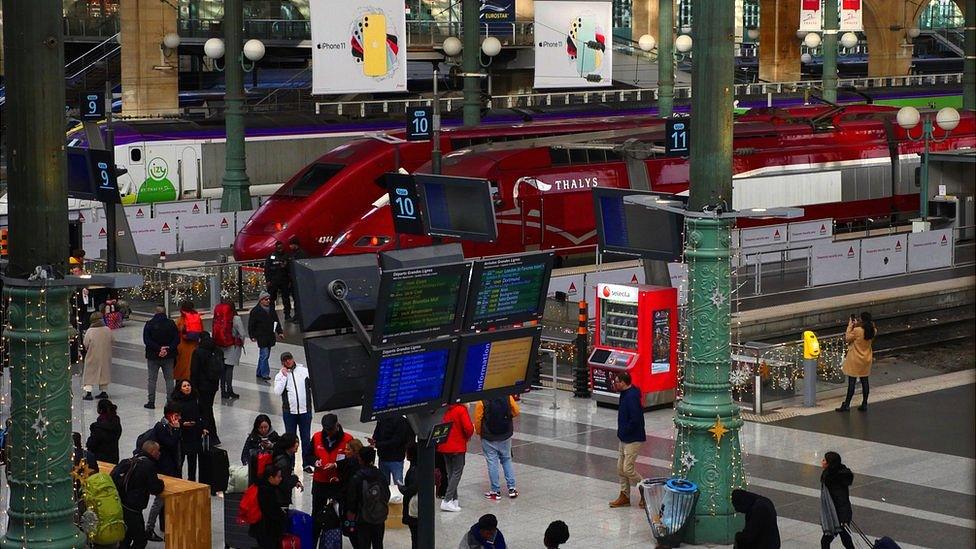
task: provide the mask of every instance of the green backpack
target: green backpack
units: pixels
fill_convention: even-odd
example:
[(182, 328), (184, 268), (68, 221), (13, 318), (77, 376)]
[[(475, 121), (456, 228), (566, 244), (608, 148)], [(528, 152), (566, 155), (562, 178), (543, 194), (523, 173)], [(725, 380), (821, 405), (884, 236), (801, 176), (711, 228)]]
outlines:
[(89, 476), (84, 484), (83, 495), (87, 507), (97, 518), (93, 527), (87, 533), (90, 541), (95, 544), (102, 545), (111, 545), (121, 542), (125, 536), (125, 527), (121, 502), (114, 482), (110, 475), (105, 473), (96, 473)]

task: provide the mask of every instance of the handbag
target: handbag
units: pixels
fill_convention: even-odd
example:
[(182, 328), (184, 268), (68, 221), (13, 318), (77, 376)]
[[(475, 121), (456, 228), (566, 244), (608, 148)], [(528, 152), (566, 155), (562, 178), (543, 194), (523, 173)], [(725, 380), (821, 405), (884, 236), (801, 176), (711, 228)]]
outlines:
[(202, 453), (207, 453), (213, 448), (211, 443), (209, 434), (201, 435), (201, 449)]
[(414, 495), (410, 500), (408, 507), (408, 516), (412, 518), (418, 518), (418, 510), (419, 504), (418, 506), (419, 495)]

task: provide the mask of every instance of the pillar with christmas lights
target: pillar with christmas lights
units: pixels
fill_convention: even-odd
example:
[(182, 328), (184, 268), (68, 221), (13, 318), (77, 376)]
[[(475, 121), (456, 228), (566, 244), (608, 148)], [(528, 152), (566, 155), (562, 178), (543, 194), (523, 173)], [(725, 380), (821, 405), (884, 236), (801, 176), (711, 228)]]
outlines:
[(683, 397), (675, 409), (676, 435), (673, 472), (696, 483), (701, 491), (694, 517), (689, 524), (684, 540), (694, 543), (731, 543), (741, 523), (731, 506), (730, 491), (745, 484), (738, 433), (742, 423), (737, 407), (733, 404), (729, 379), (731, 363), (730, 254), (731, 220), (717, 215), (731, 207), (732, 152), (733, 52), (734, 31), (733, 26), (734, 2), (697, 2), (692, 5), (696, 47), (693, 59), (693, 86), (691, 120), (690, 194), (688, 208), (689, 212), (711, 212), (704, 217), (686, 216), (685, 237), (685, 259), (688, 265), (688, 302), (684, 329), (687, 343), (682, 384)]
[(8, 309), (5, 333), (10, 356), (9, 371), (11, 386), (10, 414), (12, 419), (8, 441), (9, 518), (5, 535), (0, 541), (1, 548), (83, 548), (85, 539), (72, 522), (76, 508), (73, 497), (71, 470), (71, 376), (68, 357), (70, 289), (60, 279), (67, 269), (68, 239), (64, 139), (64, 62), (60, 0), (3, 1), (6, 96), (9, 219), (10, 223), (9, 260), (2, 296)]

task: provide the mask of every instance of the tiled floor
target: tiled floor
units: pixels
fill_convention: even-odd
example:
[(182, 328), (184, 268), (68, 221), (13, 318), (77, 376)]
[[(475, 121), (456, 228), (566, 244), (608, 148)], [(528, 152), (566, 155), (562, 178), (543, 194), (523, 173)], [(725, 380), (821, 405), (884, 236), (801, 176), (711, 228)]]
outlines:
[[(868, 413), (837, 417), (830, 402), (824, 403), (824, 413), (768, 424), (746, 423), (740, 434), (750, 488), (768, 496), (776, 503), (784, 548), (819, 548), (819, 463), (823, 452), (830, 449), (840, 452), (856, 474), (853, 495), (856, 521), (873, 537), (889, 535), (903, 547), (973, 547), (976, 543), (976, 463), (974, 459), (974, 376), (949, 375), (939, 391), (876, 403)], [(512, 548), (540, 547), (547, 523), (558, 518), (568, 523), (572, 537), (566, 547), (652, 547), (653, 539), (640, 509), (608, 509), (607, 502), (616, 496), (615, 462), (616, 458), (615, 412), (560, 392), (557, 410), (551, 410), (552, 395), (541, 393), (525, 397), (516, 429), (514, 451), (520, 498), (489, 503), (480, 496), (486, 489), (486, 467), (476, 438), (471, 445), (460, 489), (461, 514), (436, 513), (437, 547), (455, 548), (463, 532), (484, 512), (494, 512)], [(141, 345), (141, 324), (133, 322), (118, 332), (110, 395), (123, 413), (123, 454), (134, 446), (134, 438), (162, 414), (158, 396), (157, 411), (144, 410), (146, 372)], [(216, 415), (224, 445), (234, 461), (257, 413), (263, 412), (280, 419), (280, 399), (268, 393), (269, 386), (253, 378), (257, 349), (249, 346), (236, 378), (241, 400), (217, 407)], [(645, 475), (666, 475), (673, 443), (672, 411), (660, 410), (646, 414), (648, 439), (641, 452), (638, 469)], [(340, 421), (348, 432), (363, 439), (373, 428), (358, 421), (358, 409), (339, 410)], [(95, 404), (75, 398), (75, 429), (85, 433), (95, 414)], [(214, 547), (223, 546), (222, 506), (217, 498), (213, 502)], [(387, 531), (386, 547), (410, 547), (407, 530)], [(272, 355), (290, 349), (302, 361), (304, 353), (300, 346), (281, 344)], [(296, 498), (298, 507), (309, 510), (311, 497), (307, 491)], [(275, 429), (284, 430), (279, 419)]]

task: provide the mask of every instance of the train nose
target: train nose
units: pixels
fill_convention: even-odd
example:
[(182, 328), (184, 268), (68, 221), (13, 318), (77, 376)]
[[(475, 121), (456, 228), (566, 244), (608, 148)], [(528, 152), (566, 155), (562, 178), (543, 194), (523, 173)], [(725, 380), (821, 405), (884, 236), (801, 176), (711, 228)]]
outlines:
[(256, 235), (242, 232), (237, 235), (234, 244), (234, 256), (237, 261), (260, 260), (267, 258), (271, 254), (274, 249), (276, 238), (265, 235)]

